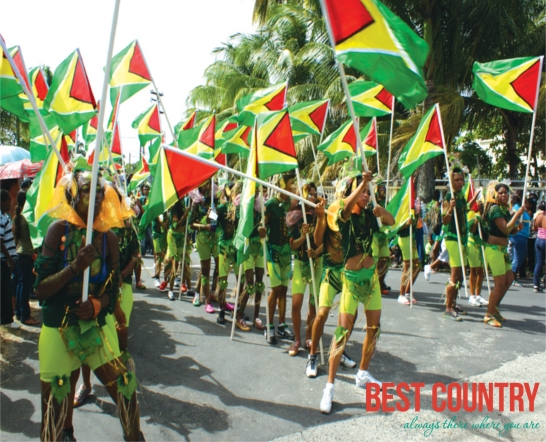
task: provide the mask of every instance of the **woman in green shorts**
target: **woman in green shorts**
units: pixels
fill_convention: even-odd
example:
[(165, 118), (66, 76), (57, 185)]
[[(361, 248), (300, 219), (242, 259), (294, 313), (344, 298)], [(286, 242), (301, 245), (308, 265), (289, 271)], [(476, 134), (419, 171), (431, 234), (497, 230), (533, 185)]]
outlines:
[[(186, 222), (189, 210), (186, 208), (183, 197), (173, 205), (169, 211), (169, 227), (167, 235), (167, 253), (165, 259), (165, 274), (167, 275), (169, 287), (168, 296), (169, 300), (175, 300), (174, 291), (174, 285), (179, 266), (182, 260), (184, 249), (184, 241), (187, 241), (186, 236)], [(187, 245), (186, 250), (186, 256), (184, 260), (186, 269), (183, 272), (182, 284), (185, 281), (191, 281), (188, 267), (190, 263), (189, 247)], [(163, 284), (160, 288), (164, 288)]]
[[(60, 219), (49, 226), (41, 253), (34, 266), (37, 276), (35, 286), (37, 298), (41, 301), (44, 321), (39, 342), (39, 353), (42, 405), (41, 440), (74, 440), (72, 422), (74, 394), (80, 367), (87, 364), (103, 384), (117, 405), (125, 440), (139, 440), (139, 414), (136, 393), (137, 382), (134, 373), (128, 372), (121, 360), (117, 336), (114, 327), (108, 324), (117, 301), (119, 288), (119, 246), (117, 237), (109, 228), (122, 225), (122, 221), (112, 208), (119, 206), (118, 197), (112, 188), (99, 181), (95, 202), (94, 232), (92, 243), (85, 246), (84, 240), (92, 180), (90, 172), (76, 171), (62, 178), (56, 189), (51, 206), (56, 208), (49, 215)], [(82, 303), (82, 278), (85, 268), (89, 268), (89, 298)]]
[[(481, 225), (481, 215), (470, 209), (467, 213), (468, 238), (467, 249), (467, 256), (470, 269), (469, 284), (470, 291), (469, 304), (475, 306), (484, 306), (489, 303), (480, 296), (484, 278), (484, 266), (482, 250), (481, 246), (483, 243), (479, 234), (479, 230), (478, 226)], [(484, 206), (480, 205), (480, 213)]]
[(321, 412), (330, 413), (333, 398), (335, 377), (345, 346), (354, 323), (354, 318), (360, 301), (364, 304), (366, 319), (366, 336), (364, 340), (360, 368), (355, 379), (357, 387), (365, 388), (366, 383), (382, 384), (371, 376), (367, 371), (375, 348), (375, 344), (379, 335), (381, 311), (381, 297), (379, 281), (374, 258), (372, 256), (372, 248), (373, 234), (380, 229), (376, 217), (380, 217), (383, 224), (394, 225), (394, 217), (385, 209), (377, 205), (373, 210), (367, 208), (370, 200), (368, 185), (371, 181), (371, 173), (367, 172), (362, 175), (360, 184), (356, 185), (360, 176), (353, 178), (350, 186), (340, 204), (337, 221), (341, 235), (344, 264), (342, 275), (343, 288), (340, 302), (339, 325), (333, 338), (328, 379), (320, 405)]
[[(165, 258), (166, 251), (167, 251), (168, 214), (166, 211), (164, 214), (159, 216), (152, 221), (152, 236), (154, 249), (155, 271), (153, 278), (156, 289), (161, 287), (160, 277), (162, 265)], [(168, 283), (166, 282), (167, 276), (164, 272), (164, 279), (163, 290)]]
[[(417, 230), (417, 217), (409, 219), (404, 227), (398, 231), (398, 244), (401, 251), (403, 262), (403, 271), (401, 276), (400, 291), (398, 302), (404, 305), (410, 305), (410, 294), (411, 284), (415, 283), (416, 280), (420, 271), (419, 257), (415, 237)], [(411, 224), (412, 235), (410, 239), (410, 226)], [(413, 296), (413, 302), (415, 303), (418, 301)], [(410, 269), (410, 261), (412, 264), (412, 269)]]
[(508, 185), (503, 183), (499, 183), (488, 189), (488, 196), (485, 211), (485, 221), (489, 235), (486, 245), (485, 254), (487, 262), (494, 280), (494, 287), (490, 294), (487, 312), (484, 318), (485, 323), (494, 327), (501, 327), (505, 319), (500, 313), (498, 307), (511, 284), (514, 278), (512, 267), (507, 251), (508, 237), (511, 233), (515, 233), (519, 228), (523, 228), (523, 222), (516, 227), (518, 219), (522, 217), (525, 207), (521, 207), (512, 217), (509, 212), (509, 201), (510, 189)]

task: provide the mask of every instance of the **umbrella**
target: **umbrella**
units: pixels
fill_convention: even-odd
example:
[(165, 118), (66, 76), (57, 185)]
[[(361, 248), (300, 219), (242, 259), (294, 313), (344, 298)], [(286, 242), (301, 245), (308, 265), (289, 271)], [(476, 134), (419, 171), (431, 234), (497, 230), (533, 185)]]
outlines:
[(0, 145), (0, 165), (9, 163), (21, 160), (30, 158), (30, 152), (27, 150), (16, 146), (12, 146)]
[(8, 179), (31, 178), (35, 176), (41, 169), (43, 164), (43, 160), (37, 163), (33, 163), (28, 159), (24, 159), (22, 160), (13, 162), (0, 166), (0, 180)]

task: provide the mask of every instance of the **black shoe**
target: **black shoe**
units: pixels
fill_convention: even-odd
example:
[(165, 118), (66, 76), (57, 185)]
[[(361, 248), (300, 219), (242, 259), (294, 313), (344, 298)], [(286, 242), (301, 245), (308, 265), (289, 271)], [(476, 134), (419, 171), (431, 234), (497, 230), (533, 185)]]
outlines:
[(216, 322), (221, 325), (223, 325), (226, 323), (225, 316), (225, 309), (224, 311), (223, 309), (219, 311)]
[(278, 326), (277, 334), (281, 339), (294, 340), (295, 336), (293, 332), (289, 329), (286, 323), (282, 324)]
[[(270, 336), (268, 341), (267, 342), (271, 345), (273, 345), (277, 344), (277, 340), (275, 332), (275, 327), (272, 325), (270, 328)], [(267, 341), (267, 330), (267, 329), (264, 329), (264, 335)]]
[(190, 289), (185, 293), (186, 295), (187, 296), (193, 298), (195, 296), (196, 292), (194, 290)]
[(74, 431), (72, 426), (71, 428), (62, 430), (62, 442), (75, 442), (77, 441), (74, 436)]

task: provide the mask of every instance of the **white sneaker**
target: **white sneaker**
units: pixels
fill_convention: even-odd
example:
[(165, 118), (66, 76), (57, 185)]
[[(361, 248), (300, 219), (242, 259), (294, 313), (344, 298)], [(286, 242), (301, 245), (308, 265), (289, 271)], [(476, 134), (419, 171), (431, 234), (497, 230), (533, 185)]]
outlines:
[(318, 370), (317, 369), (317, 355), (315, 355), (309, 354), (306, 369), (306, 375), (311, 378), (313, 378), (317, 377)]
[(161, 284), (159, 280), (160, 279), (154, 279), (154, 286), (157, 288), (159, 288)]
[(351, 369), (355, 367), (356, 366), (356, 362), (351, 359), (344, 351), (343, 353), (340, 362), (344, 367)]
[(174, 292), (169, 290), (168, 292), (168, 296), (169, 300), (174, 301), (175, 299), (175, 297)]
[(397, 302), (402, 304), (405, 305), (410, 305), (410, 301), (403, 295), (399, 295)]
[(21, 325), (17, 322), (13, 321), (9, 326), (10, 329), (20, 329), (21, 327)]
[(378, 384), (381, 391), (382, 387), (382, 382), (381, 382), (377, 380), (369, 374), (369, 372), (365, 370), (362, 375), (363, 376), (359, 376), (359, 372), (355, 377), (355, 383), (357, 387), (366, 389), (366, 384), (371, 383)]
[(320, 404), (320, 411), (325, 414), (329, 414), (331, 410), (334, 393), (334, 385), (332, 384), (326, 384)]
[(478, 303), (479, 301), (480, 306), (486, 306), (490, 303), (488, 301), (483, 298), (479, 295), (476, 296)]
[(468, 302), (469, 304), (473, 306), (478, 306), (478, 308), (481, 304), (477, 297), (478, 296), (470, 296)]
[(429, 281), (432, 273), (431, 266), (429, 265), (425, 265), (424, 270), (424, 277), (426, 281)]

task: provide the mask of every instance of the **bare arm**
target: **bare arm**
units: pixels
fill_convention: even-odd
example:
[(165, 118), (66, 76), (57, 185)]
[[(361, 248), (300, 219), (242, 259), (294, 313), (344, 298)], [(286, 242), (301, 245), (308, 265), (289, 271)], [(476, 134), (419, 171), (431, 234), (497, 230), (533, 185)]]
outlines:
[(350, 216), (354, 207), (363, 191), (365, 190), (371, 180), (371, 172), (366, 172), (362, 174), (362, 180), (360, 184), (348, 197), (343, 200), (344, 206), (341, 213), (344, 220), (347, 220)]
[(318, 247), (323, 245), (324, 236), (326, 229), (326, 219), (324, 207), (324, 202), (320, 202), (316, 207), (315, 212), (317, 216), (317, 219), (314, 232), (314, 242)]
[(503, 234), (507, 235), (511, 234), (515, 230), (518, 219), (522, 216), (525, 209), (524, 207), (520, 207), (515, 213), (512, 217), (512, 219), (507, 223), (505, 219), (499, 217), (494, 220), (495, 224)]

